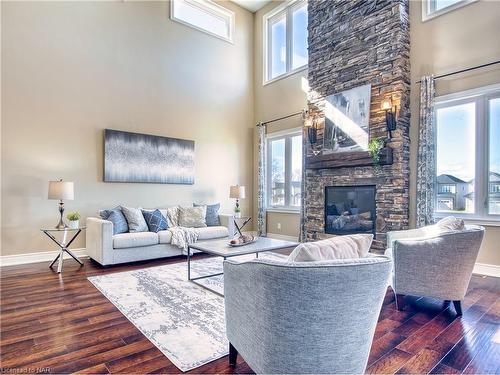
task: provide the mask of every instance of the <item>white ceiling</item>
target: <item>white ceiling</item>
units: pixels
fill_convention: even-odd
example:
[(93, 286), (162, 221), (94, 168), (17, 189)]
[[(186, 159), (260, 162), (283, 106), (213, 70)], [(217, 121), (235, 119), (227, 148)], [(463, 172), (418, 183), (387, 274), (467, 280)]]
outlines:
[(246, 9), (252, 12), (255, 12), (263, 7), (268, 3), (271, 1), (269, 0), (232, 0), (233, 2)]

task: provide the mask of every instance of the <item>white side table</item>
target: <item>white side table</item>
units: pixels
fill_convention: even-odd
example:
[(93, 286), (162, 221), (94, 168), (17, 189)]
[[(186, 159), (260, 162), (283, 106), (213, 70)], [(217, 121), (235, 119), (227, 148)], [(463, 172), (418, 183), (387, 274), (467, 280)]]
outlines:
[[(52, 262), (49, 267), (51, 269), (57, 260), (58, 262), (57, 272), (60, 273), (63, 271), (63, 257), (65, 252), (69, 255), (83, 267), (83, 263), (72, 253), (68, 249), (71, 244), (77, 237), (85, 227), (80, 227), (75, 229), (67, 228), (60, 229), (52, 228), (44, 228), (40, 230), (44, 233), (53, 241), (60, 247), (60, 251), (58, 255)], [(53, 235), (57, 232), (63, 232), (62, 240), (59, 240)], [(70, 234), (70, 238), (68, 242), (68, 234)]]

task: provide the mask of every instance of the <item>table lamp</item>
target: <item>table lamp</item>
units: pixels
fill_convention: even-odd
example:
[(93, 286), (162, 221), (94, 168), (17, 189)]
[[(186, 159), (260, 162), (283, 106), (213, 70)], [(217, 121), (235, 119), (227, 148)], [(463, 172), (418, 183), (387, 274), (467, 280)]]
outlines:
[(241, 211), (239, 207), (239, 199), (244, 199), (245, 197), (245, 186), (235, 185), (234, 186), (230, 186), (230, 198), (235, 199), (236, 199), (235, 211), (235, 215), (236, 217), (240, 217), (241, 215)]
[(67, 227), (63, 221), (64, 204), (63, 200), (74, 200), (74, 186), (73, 182), (63, 182), (62, 179), (58, 181), (49, 181), (48, 199), (59, 200), (59, 206), (60, 218), (59, 222), (55, 228), (58, 229), (64, 229)]

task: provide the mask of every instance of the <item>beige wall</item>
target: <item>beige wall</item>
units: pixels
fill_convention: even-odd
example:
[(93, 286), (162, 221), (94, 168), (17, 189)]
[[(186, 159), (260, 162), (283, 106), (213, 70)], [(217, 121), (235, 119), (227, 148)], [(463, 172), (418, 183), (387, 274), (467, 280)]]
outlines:
[[(307, 81), (307, 69), (268, 84), (263, 86), (263, 45), (262, 41), (263, 29), (263, 16), (281, 3), (281, 1), (273, 1), (255, 13), (254, 26), (254, 84), (255, 122), (266, 121), (300, 111), (306, 107), (307, 103), (306, 90), (303, 83)], [(287, 213), (267, 212), (267, 231), (272, 233), (297, 237), (299, 233), (299, 215), (295, 213)], [(267, 128), (268, 133), (303, 126), (299, 116), (271, 124)], [(254, 172), (257, 176), (257, 150), (255, 144), (254, 151), (255, 160), (254, 167)], [(254, 193), (254, 217), (257, 217), (257, 198)], [(254, 180), (254, 190), (256, 193), (257, 180)], [(279, 222), (282, 230), (278, 229)]]
[[(234, 204), (228, 197), (229, 185), (239, 183), (247, 186), (252, 198), (253, 118), (253, 14), (229, 2), (222, 4), (236, 12), (235, 44), (228, 43), (170, 20), (167, 2), (2, 2), (2, 87), (1, 161), (2, 165), (2, 255), (54, 250), (54, 245), (40, 233), (39, 228), (55, 226), (58, 218), (57, 202), (47, 200), (47, 180), (62, 178), (75, 183), (75, 200), (66, 202), (67, 211), (78, 210), (85, 216), (95, 216), (97, 210), (121, 204), (130, 206), (159, 207), (178, 204), (189, 205), (193, 202), (222, 202), (224, 212), (231, 210)], [(196, 160), (195, 185), (103, 183), (103, 128), (109, 128), (195, 140)], [(252, 210), (252, 199), (242, 200), (242, 210)], [(84, 248), (84, 235), (75, 246)]]
[[(500, 33), (500, 3), (496, 1), (486, 1), (482, 0), (422, 23), (421, 12), (421, 1), (410, 1), (411, 61), (412, 91), (411, 96), (411, 183), (410, 196), (415, 198), (416, 162), (418, 135), (419, 85), (414, 83), (423, 75), (433, 74), (437, 75), (473, 66), (500, 59), (500, 44), (498, 40)], [(436, 95), (441, 95), (500, 82), (500, 66), (496, 68), (481, 70), (451, 77), (437, 81), (436, 90)], [(500, 265), (500, 227), (486, 226), (486, 236), (477, 262)], [(415, 199), (411, 199), (411, 225), (415, 225)]]

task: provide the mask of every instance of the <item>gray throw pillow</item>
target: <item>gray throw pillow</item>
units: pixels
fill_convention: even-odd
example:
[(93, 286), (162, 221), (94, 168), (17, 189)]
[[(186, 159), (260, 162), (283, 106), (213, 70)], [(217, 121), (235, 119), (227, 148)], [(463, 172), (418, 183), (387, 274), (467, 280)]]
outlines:
[(150, 231), (140, 208), (133, 208), (121, 206), (121, 209), (128, 223), (129, 228), (129, 232), (133, 233), (134, 232), (145, 232)]
[(220, 203), (213, 204), (211, 205), (204, 205), (193, 203), (194, 208), (195, 207), (206, 206), (206, 215), (205, 217), (206, 225), (210, 227), (211, 226), (220, 226), (219, 212), (220, 210)]
[(113, 224), (113, 234), (127, 233), (129, 229), (127, 222), (119, 206), (115, 208), (110, 210), (102, 210), (100, 213), (101, 219), (111, 221)]
[(179, 226), (184, 227), (192, 228), (196, 228), (207, 227), (205, 219), (206, 213), (206, 206), (200, 206), (198, 207), (179, 207)]

